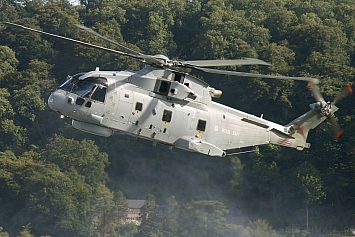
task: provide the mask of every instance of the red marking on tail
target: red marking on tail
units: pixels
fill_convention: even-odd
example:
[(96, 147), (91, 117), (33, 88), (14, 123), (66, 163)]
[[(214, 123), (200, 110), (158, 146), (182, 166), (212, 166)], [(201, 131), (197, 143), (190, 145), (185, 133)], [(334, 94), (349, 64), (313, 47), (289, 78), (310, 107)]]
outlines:
[(344, 130), (341, 130), (339, 133), (334, 136), (334, 139), (337, 139), (343, 134)]
[(306, 136), (305, 131), (302, 125), (299, 127), (303, 135)]
[(347, 87), (349, 91), (351, 95), (352, 93), (353, 95), (353, 91), (351, 86), (348, 82)]
[(308, 88), (312, 86), (313, 82), (309, 82), (307, 85)]

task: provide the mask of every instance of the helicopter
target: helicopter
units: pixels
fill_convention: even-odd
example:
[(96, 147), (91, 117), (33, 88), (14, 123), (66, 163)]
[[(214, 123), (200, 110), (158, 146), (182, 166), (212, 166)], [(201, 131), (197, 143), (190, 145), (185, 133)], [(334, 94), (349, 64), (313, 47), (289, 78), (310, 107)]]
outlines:
[[(145, 63), (145, 67), (138, 71), (102, 71), (97, 67), (94, 71), (78, 73), (69, 77), (59, 88), (52, 92), (48, 99), (48, 106), (63, 117), (72, 118), (72, 127), (85, 132), (106, 137), (111, 136), (114, 132), (129, 135), (133, 138), (142, 138), (152, 141), (154, 146), (159, 143), (189, 151), (196, 152), (210, 156), (225, 157), (231, 150), (267, 144), (273, 144), (300, 150), (311, 147), (307, 140), (309, 131), (328, 119), (332, 125), (335, 135), (335, 139), (341, 136), (343, 132), (338, 123), (334, 114), (338, 109), (335, 104), (354, 92), (348, 83), (332, 103), (325, 101), (319, 89), (319, 79), (307, 77), (293, 77), (269, 75), (223, 70), (211, 68), (220, 66), (265, 65), (270, 65), (261, 59), (247, 58), (224, 60), (202, 60), (188, 61), (170, 60), (166, 55), (146, 55), (136, 51), (103, 36), (89, 28), (80, 25), (76, 26), (109, 42), (127, 51), (123, 52), (46, 32), (9, 22), (0, 22), (4, 24), (43, 34), (82, 45), (137, 59)], [(209, 86), (206, 82), (187, 73), (179, 71), (178, 68), (191, 69), (207, 73), (259, 78), (293, 80), (306, 81), (316, 101), (310, 105), (310, 110), (284, 126), (213, 101), (213, 98), (218, 98), (222, 95), (222, 91)]]

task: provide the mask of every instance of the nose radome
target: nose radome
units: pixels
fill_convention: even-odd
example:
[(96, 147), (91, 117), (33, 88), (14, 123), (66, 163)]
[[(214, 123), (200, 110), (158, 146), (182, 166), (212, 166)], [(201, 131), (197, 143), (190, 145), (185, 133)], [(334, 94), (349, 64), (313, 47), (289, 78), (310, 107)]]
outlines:
[(48, 105), (52, 110), (56, 111), (60, 111), (64, 106), (66, 98), (65, 93), (65, 92), (61, 90), (57, 90), (53, 92), (52, 92), (48, 99)]

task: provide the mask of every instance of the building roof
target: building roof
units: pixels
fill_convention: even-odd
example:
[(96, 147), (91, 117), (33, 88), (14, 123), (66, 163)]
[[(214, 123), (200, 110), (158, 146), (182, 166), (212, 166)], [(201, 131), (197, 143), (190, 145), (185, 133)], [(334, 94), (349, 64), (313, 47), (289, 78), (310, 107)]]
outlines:
[(138, 209), (142, 208), (145, 202), (145, 200), (127, 200), (128, 206), (128, 208), (134, 209)]

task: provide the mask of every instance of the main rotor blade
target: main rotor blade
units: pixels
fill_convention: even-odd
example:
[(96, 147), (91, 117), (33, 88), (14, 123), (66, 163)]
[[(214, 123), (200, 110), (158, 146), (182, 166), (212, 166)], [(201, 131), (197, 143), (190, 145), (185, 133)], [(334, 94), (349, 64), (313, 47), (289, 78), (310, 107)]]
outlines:
[(189, 67), (191, 68), (202, 71), (210, 73), (219, 74), (230, 75), (246, 77), (262, 78), (275, 79), (297, 80), (312, 82), (315, 84), (317, 84), (319, 83), (318, 79), (314, 78), (302, 77), (297, 77), (279, 76), (269, 75), (259, 74), (240, 72), (230, 71), (213, 69), (196, 67)]
[(143, 54), (127, 47), (108, 38), (87, 27), (77, 24), (73, 24), (77, 27), (84, 30), (101, 38), (113, 44), (129, 51), (132, 53), (139, 55), (143, 55)]
[(185, 61), (181, 62), (181, 66), (195, 66), (202, 67), (219, 66), (223, 66), (242, 65), (271, 65), (266, 62), (258, 59), (250, 58), (241, 58), (243, 59), (225, 60), (203, 60), (189, 61)]
[(312, 92), (312, 93), (314, 97), (317, 102), (323, 102), (325, 101), (322, 95), (321, 94), (320, 90), (318, 85), (313, 83), (314, 82), (309, 82), (307, 86)]
[(132, 57), (138, 59), (145, 60), (144, 58), (138, 55), (135, 55), (119, 51), (111, 49), (96, 45), (73, 39), (62, 36), (57, 35), (42, 31), (34, 29), (17, 24), (9, 22), (0, 22), (1, 24), (5, 24), (15, 26), (27, 30), (43, 34), (58, 38), (69, 41), (79, 44), (87, 46), (94, 48), (99, 49), (113, 53), (119, 54), (120, 55)]
[(353, 91), (351, 85), (348, 83), (342, 90), (334, 99), (333, 104), (335, 104), (339, 102), (346, 97), (353, 94)]

